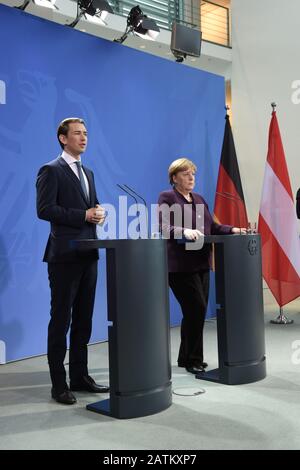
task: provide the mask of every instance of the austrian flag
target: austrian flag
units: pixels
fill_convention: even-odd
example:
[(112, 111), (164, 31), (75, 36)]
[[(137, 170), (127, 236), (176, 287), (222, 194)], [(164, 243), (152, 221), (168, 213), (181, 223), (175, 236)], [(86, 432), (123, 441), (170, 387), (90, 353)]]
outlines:
[(297, 220), (290, 182), (276, 112), (273, 111), (270, 125), (268, 151), (259, 216), (258, 231), (261, 235), (263, 274), (264, 278), (280, 307), (300, 296), (300, 243), (297, 231)]

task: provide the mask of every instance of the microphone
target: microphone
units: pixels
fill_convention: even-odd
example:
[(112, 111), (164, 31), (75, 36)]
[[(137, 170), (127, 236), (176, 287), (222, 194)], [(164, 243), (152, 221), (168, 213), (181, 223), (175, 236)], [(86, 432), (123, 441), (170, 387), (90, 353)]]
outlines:
[(128, 185), (124, 184), (123, 186), (125, 187), (138, 197), (138, 198), (142, 200), (145, 206), (146, 210), (146, 217), (147, 235), (149, 239), (149, 232), (148, 215), (148, 209), (147, 204), (144, 198), (140, 195), (134, 190), (130, 187)]
[(233, 202), (234, 202), (237, 212), (239, 228), (240, 228), (240, 235), (242, 234), (241, 229), (240, 216), (239, 207), (237, 201), (241, 201), (241, 199), (239, 197), (235, 196), (230, 193), (223, 191), (225, 192), (217, 192), (216, 190), (216, 195), (218, 195)]
[(237, 200), (241, 202), (243, 202), (241, 198), (238, 196), (232, 194), (226, 191), (224, 191), (221, 193), (231, 197), (233, 199)]
[[(125, 187), (119, 184), (117, 184), (118, 187), (128, 195), (132, 197), (135, 201), (135, 202), (138, 207), (138, 201), (136, 197), (128, 191)], [(140, 215), (139, 211), (137, 211), (138, 215), (139, 227), (139, 239), (141, 239), (141, 230)]]
[[(229, 196), (233, 199), (236, 199), (234, 200), (241, 202), (244, 206), (244, 200), (240, 198), (241, 197), (232, 194), (228, 192), (224, 191), (223, 194), (225, 194)], [(240, 229), (243, 227), (241, 227), (240, 214), (240, 209), (238, 204), (237, 203), (238, 209), (238, 214)], [(240, 232), (241, 234), (241, 229)], [(248, 220), (247, 221), (248, 223)]]

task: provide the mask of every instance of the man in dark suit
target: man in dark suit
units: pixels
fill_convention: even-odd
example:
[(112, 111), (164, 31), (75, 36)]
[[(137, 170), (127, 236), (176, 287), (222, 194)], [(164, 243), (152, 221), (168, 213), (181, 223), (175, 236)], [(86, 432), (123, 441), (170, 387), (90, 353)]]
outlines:
[(300, 189), (298, 189), (296, 196), (296, 208), (297, 218), (300, 219)]
[[(46, 164), (39, 170), (37, 180), (37, 213), (39, 218), (50, 222), (51, 229), (43, 260), (48, 263), (48, 274), (51, 293), (51, 317), (48, 329), (48, 359), (52, 386), (51, 395), (56, 401), (66, 404), (74, 404), (77, 400), (71, 391), (108, 392), (110, 388), (98, 384), (88, 375), (87, 358), (87, 345), (90, 340), (97, 275), (98, 250), (80, 251), (72, 248), (70, 241), (76, 239), (96, 239), (96, 224), (104, 222), (104, 209), (98, 204), (93, 174), (89, 169), (81, 165), (81, 154), (85, 151), (87, 143), (87, 131), (83, 120), (78, 118), (69, 118), (62, 121), (58, 127), (57, 136), (63, 152), (58, 158)], [(67, 333), (70, 327), (69, 366), (70, 390), (67, 384), (64, 363), (67, 346)]]

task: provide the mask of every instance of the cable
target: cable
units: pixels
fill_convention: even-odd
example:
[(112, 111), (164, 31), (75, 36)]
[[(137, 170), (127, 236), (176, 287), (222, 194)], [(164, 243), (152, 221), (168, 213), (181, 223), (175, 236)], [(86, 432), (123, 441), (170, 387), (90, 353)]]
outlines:
[[(182, 387), (174, 389), (173, 388), (172, 392), (174, 395), (181, 396), (189, 397), (190, 396), (198, 396), (205, 393), (207, 391), (204, 389), (200, 388), (194, 389), (190, 387)], [(189, 393), (185, 393), (189, 390), (191, 391)], [(182, 392), (179, 391), (182, 390)]]

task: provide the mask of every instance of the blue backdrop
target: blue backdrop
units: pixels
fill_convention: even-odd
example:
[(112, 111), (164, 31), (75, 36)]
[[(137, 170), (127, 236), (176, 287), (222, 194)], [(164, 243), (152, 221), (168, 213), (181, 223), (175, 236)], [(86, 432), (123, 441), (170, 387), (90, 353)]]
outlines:
[[(6, 90), (5, 104), (0, 104), (0, 154), (1, 158), (0, 187), (0, 341), (6, 342), (6, 361), (45, 353), (50, 299), (46, 267), (42, 258), (49, 230), (48, 223), (38, 220), (35, 211), (35, 183), (37, 171), (42, 164), (58, 156), (60, 148), (56, 139), (56, 129), (59, 121), (68, 116), (80, 116), (86, 121), (89, 134), (88, 150), (83, 158), (87, 166), (93, 169), (100, 201), (117, 205), (119, 192), (116, 183), (125, 182), (143, 195), (149, 204), (156, 202), (159, 192), (168, 188), (167, 169), (171, 161), (185, 155), (198, 165), (196, 190), (203, 194), (212, 208), (224, 128), (224, 81), (221, 77), (166, 60), (53, 23), (0, 4), (0, 71), (1, 91)], [(99, 277), (95, 310), (92, 341), (102, 340), (107, 338), (106, 315), (105, 259), (102, 254), (99, 269)], [(172, 324), (177, 324), (182, 316), (177, 305), (171, 298)]]

